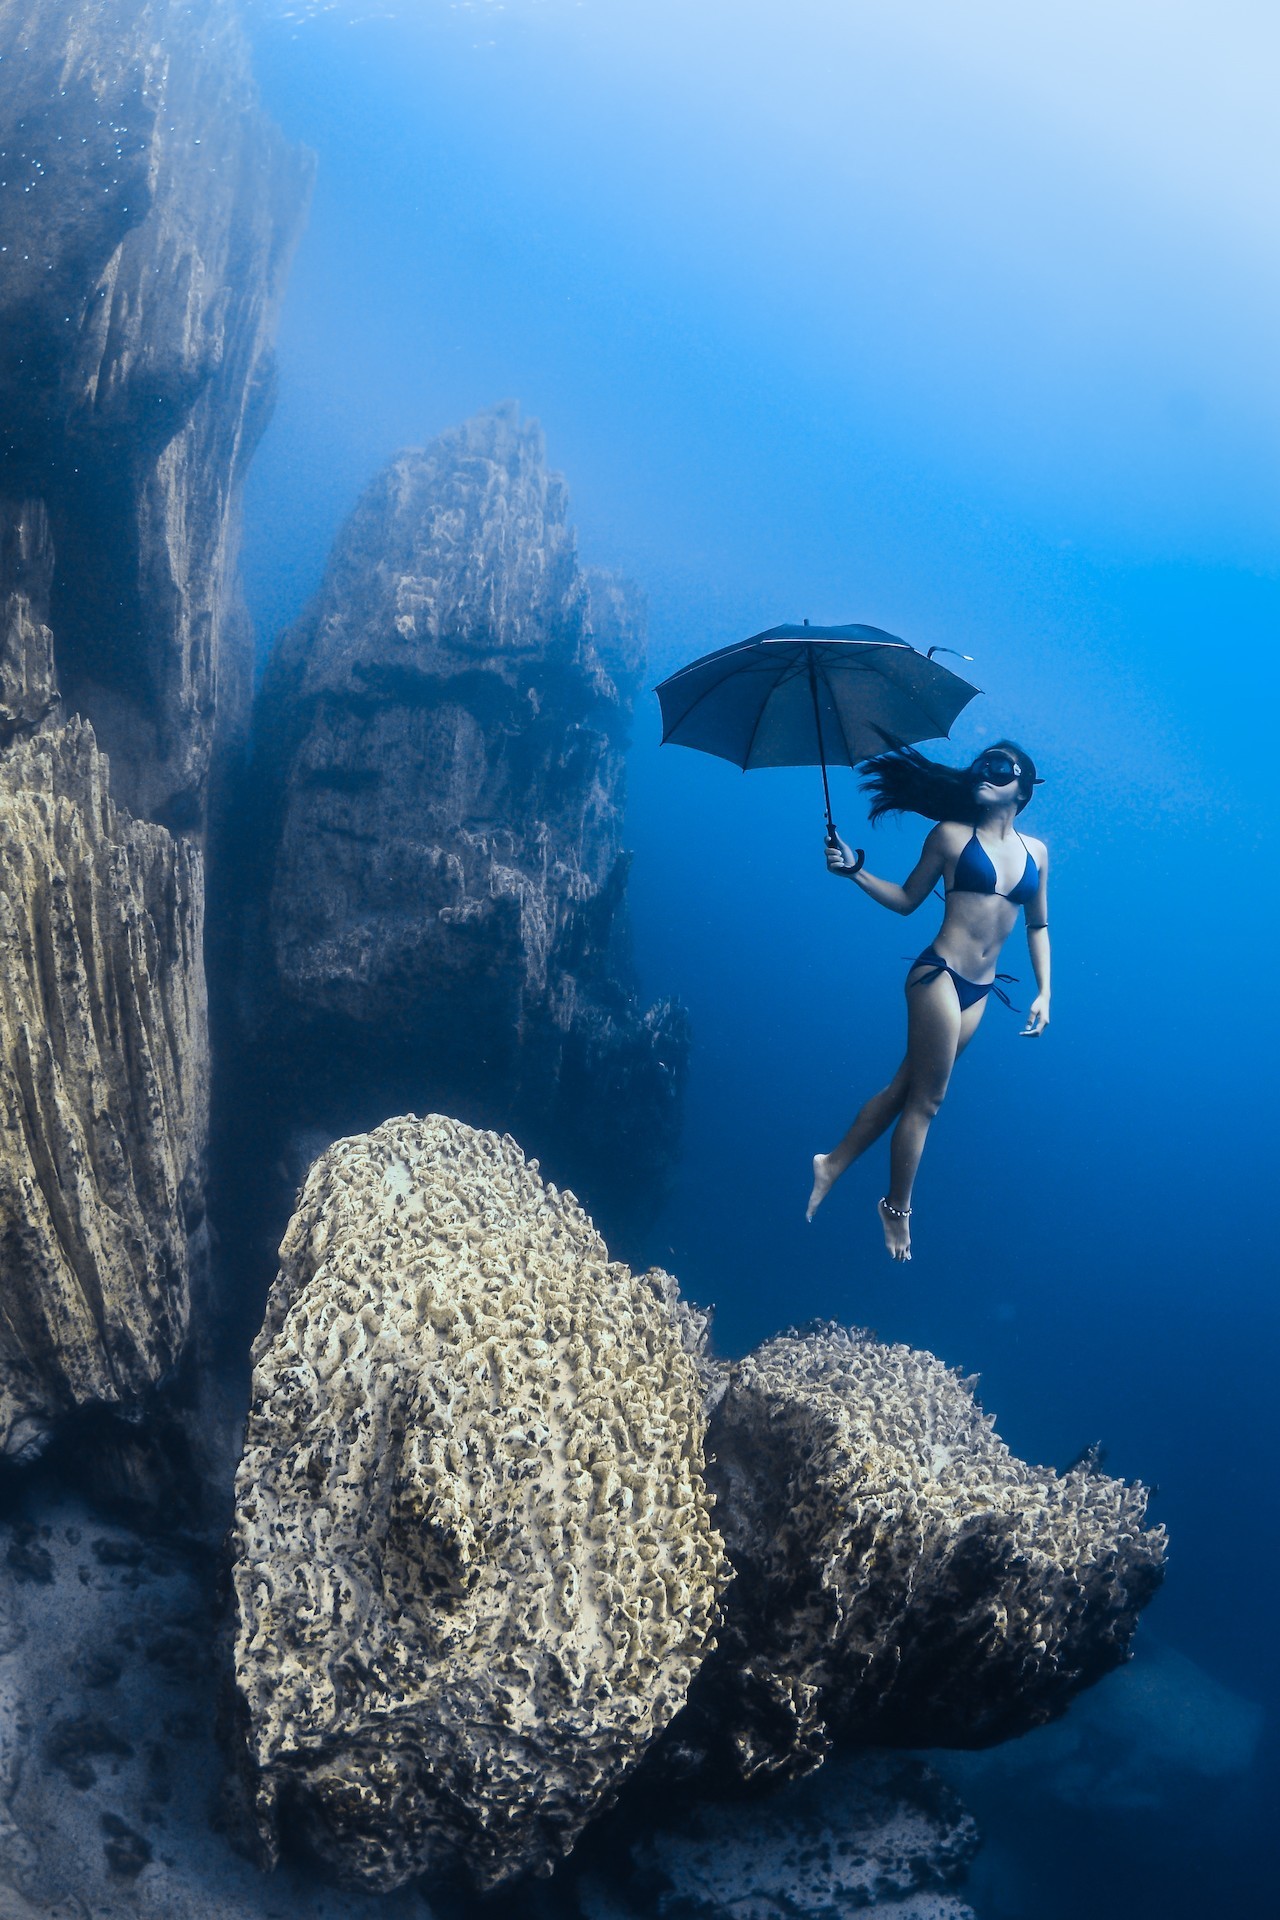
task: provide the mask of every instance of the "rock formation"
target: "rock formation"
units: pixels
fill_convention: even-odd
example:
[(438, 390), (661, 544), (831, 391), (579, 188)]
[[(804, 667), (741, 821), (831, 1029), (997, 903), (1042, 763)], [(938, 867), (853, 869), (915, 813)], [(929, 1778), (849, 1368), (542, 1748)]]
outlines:
[(733, 1367), (709, 1432), (718, 1523), (737, 1574), (720, 1649), (703, 1674), (698, 1708), (743, 1775), (800, 1773), (818, 1764), (834, 1739), (899, 1746), (980, 1746), (1025, 1732), (1062, 1712), (1074, 1694), (1126, 1659), (1137, 1617), (1163, 1577), (1164, 1529), (1143, 1530), (1147, 1491), (1083, 1468), (1062, 1475), (1018, 1461), (998, 1437), (967, 1380), (928, 1354), (833, 1327), (774, 1339)]
[(64, 1412), (96, 1404), (129, 1409), (177, 1360), (190, 1318), (192, 1273), (203, 1263), (209, 1056), (205, 1009), (203, 836), (214, 760), (246, 728), (250, 647), (235, 580), (239, 482), (269, 406), (269, 333), (310, 171), (258, 110), (234, 8), (214, 0), (0, 1), (0, 919), (0, 1221), (6, 1312), (0, 1335), (0, 1451), (29, 1452)]
[[(270, 1858), (282, 1808), (349, 1881), (380, 1887), (461, 1866), (482, 1889), (556, 1861), (639, 1763), (651, 1790), (736, 1776), (762, 1782), (815, 1769), (833, 1746), (982, 1745), (1039, 1725), (1126, 1655), (1138, 1612), (1160, 1579), (1163, 1533), (1141, 1529), (1145, 1492), (1081, 1469), (1060, 1477), (1012, 1458), (963, 1380), (929, 1355), (836, 1329), (779, 1338), (730, 1368), (704, 1359), (704, 1327), (661, 1273), (638, 1278), (614, 1263), (573, 1199), (543, 1184), (512, 1141), (439, 1118), (398, 1120), (336, 1145), (314, 1165), (281, 1251), (282, 1267), (260, 1337), (234, 1530), (235, 1658), (248, 1792)], [(695, 1874), (702, 1827), (666, 1859), (673, 1888)], [(751, 1821), (743, 1815), (724, 1887), (748, 1877)], [(848, 1853), (827, 1860), (855, 1886), (863, 1867)], [(736, 1911), (726, 1889), (692, 1912)], [(903, 1883), (914, 1900), (947, 1877)]]
[(368, 1136), (339, 1142), (313, 1166), (281, 1251), (282, 1263), (258, 1345), (234, 1528), (235, 1670), (260, 1833), (271, 1858), (281, 1804), (347, 1882), (385, 1888), (460, 1864), (482, 1889), (551, 1864), (567, 1851), (681, 1705), (712, 1634), (723, 1561), (702, 1479), (701, 1319), (679, 1305), (670, 1278), (617, 1266), (572, 1197), (544, 1184), (513, 1141), (435, 1118), (389, 1121)]
[(185, 1336), (189, 1308), (190, 1234), (201, 1232), (208, 1059), (201, 947), (203, 893), (200, 855), (191, 843), (119, 812), (108, 797), (106, 763), (86, 722), (75, 720), (12, 746), (0, 759), (0, 1238), (6, 1308), (0, 1324), (0, 1453), (23, 1453), (74, 1406), (133, 1404), (174, 1363)]
[(215, 738), (232, 738), (247, 723), (251, 646), (235, 579), (240, 479), (268, 413), (272, 384), (269, 340), (291, 246), (307, 197), (311, 161), (292, 150), (258, 108), (235, 8), (220, 0), (63, 0), (0, 0), (0, 135), (4, 180), (0, 190), (0, 499), (42, 501), (52, 542), (50, 619), (66, 704), (89, 718), (112, 765), (116, 799), (133, 812), (183, 830), (202, 825)]
[(268, 878), (268, 957), (278, 997), (260, 1018), (288, 1032), (287, 1075), (309, 1086), (307, 1121), (344, 1133), (405, 1105), (433, 1105), (515, 1131), (610, 1217), (658, 1205), (675, 1146), (687, 1042), (683, 1014), (668, 1001), (644, 1012), (636, 1002), (625, 907), (627, 857), (620, 848), (626, 727), (642, 657), (642, 616), (632, 592), (579, 566), (561, 479), (546, 470), (540, 431), (503, 408), (396, 459), (367, 491), (338, 540), (318, 600), (279, 644), (266, 678), (256, 728), (275, 836)]
[(37, 501), (0, 501), (0, 749), (30, 731), (59, 707), (59, 697), (53, 651), (53, 635), (47, 623), (53, 558), (44, 503)]

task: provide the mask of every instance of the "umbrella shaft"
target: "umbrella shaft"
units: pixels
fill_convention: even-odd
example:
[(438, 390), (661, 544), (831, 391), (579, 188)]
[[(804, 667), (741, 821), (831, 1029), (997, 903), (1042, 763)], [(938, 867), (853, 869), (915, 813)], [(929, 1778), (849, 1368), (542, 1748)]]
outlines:
[(823, 784), (825, 810), (828, 833), (828, 840), (834, 843), (835, 830), (833, 825), (827, 768), (823, 740), (816, 677), (812, 654), (808, 658), (808, 674), (813, 706)]

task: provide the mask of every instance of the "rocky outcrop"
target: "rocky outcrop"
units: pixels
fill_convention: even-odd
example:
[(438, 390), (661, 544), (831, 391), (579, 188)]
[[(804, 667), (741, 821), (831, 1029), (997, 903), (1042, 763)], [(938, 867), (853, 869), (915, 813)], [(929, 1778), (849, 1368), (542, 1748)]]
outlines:
[(705, 1670), (695, 1714), (743, 1776), (799, 1773), (819, 1764), (833, 1740), (905, 1746), (980, 1746), (1026, 1732), (1061, 1713), (1075, 1694), (1126, 1659), (1138, 1615), (1163, 1577), (1164, 1532), (1142, 1526), (1148, 1492), (1083, 1467), (1062, 1475), (1023, 1463), (1000, 1441), (967, 1380), (928, 1354), (831, 1327), (775, 1339), (733, 1367), (710, 1431), (717, 1518), (737, 1575), (719, 1652)]
[[(576, 1201), (543, 1183), (512, 1141), (439, 1118), (398, 1120), (335, 1146), (314, 1165), (281, 1252), (282, 1266), (259, 1342), (234, 1533), (235, 1659), (245, 1780), (268, 1858), (283, 1814), (349, 1881), (380, 1887), (463, 1868), (481, 1888), (552, 1865), (636, 1769), (651, 1794), (805, 1774), (849, 1746), (979, 1745), (1039, 1726), (1126, 1655), (1138, 1611), (1160, 1579), (1163, 1533), (1142, 1528), (1145, 1491), (1081, 1470), (1059, 1476), (1013, 1459), (962, 1379), (931, 1356), (836, 1329), (779, 1338), (730, 1368), (704, 1358), (704, 1325), (662, 1273), (638, 1278), (611, 1260)], [(696, 1823), (639, 1877), (668, 1876), (672, 1912), (734, 1912), (732, 1887), (750, 1883), (771, 1817), (720, 1811), (731, 1844), (713, 1900), (709, 1827)], [(813, 1871), (846, 1887), (832, 1911), (853, 1910), (887, 1854), (831, 1842)], [(956, 1877), (903, 1879), (897, 1893), (924, 1901)], [(699, 1875), (708, 1905), (684, 1906)]]
[[(42, 503), (50, 539), (49, 615), (66, 704), (89, 718), (112, 763), (116, 799), (135, 813), (186, 830), (203, 825), (214, 744), (245, 729), (252, 648), (235, 581), (239, 482), (269, 410), (272, 376), (268, 344), (291, 245), (308, 193), (310, 168), (259, 111), (235, 8), (222, 0), (0, 1), (0, 149), (5, 157), (0, 198), (0, 419), (0, 500)], [(0, 607), (14, 589), (0, 578)]]
[(625, 738), (643, 650), (641, 610), (629, 589), (579, 566), (561, 478), (546, 471), (540, 431), (503, 408), (396, 459), (368, 490), (339, 538), (318, 600), (276, 648), (256, 721), (267, 812), (272, 818), (265, 965), (277, 994), (259, 1013), (262, 1033), (285, 1032), (290, 1084), (305, 1086), (303, 1121), (345, 1132), (407, 1105), (433, 1105), (515, 1131), (610, 1217), (657, 1206), (675, 1150), (687, 1041), (683, 1013), (667, 1001), (645, 1012), (636, 999), (625, 907), (627, 857), (621, 848)]
[(614, 1262), (573, 1197), (544, 1184), (513, 1142), (439, 1118), (398, 1120), (335, 1146), (313, 1166), (281, 1251), (281, 1268), (258, 1345), (234, 1528), (235, 1680), (242, 1707), (249, 1786), (266, 1855), (273, 1858), (281, 1806), (346, 1881), (381, 1888), (460, 1867), (482, 1889), (551, 1864), (567, 1851), (681, 1705), (712, 1634), (723, 1561), (702, 1479), (701, 1320), (679, 1304), (668, 1276), (637, 1276)]
[(136, 1411), (139, 1397), (174, 1365), (190, 1319), (192, 1275), (203, 1265), (209, 1057), (205, 1010), (203, 841), (213, 772), (247, 728), (251, 646), (235, 579), (240, 477), (270, 408), (270, 328), (311, 171), (259, 111), (235, 7), (220, 0), (0, 1), (0, 908), (6, 928), (0, 962), (0, 1217), (7, 1308), (0, 1334), (0, 1449), (23, 1454), (42, 1440), (61, 1413), (95, 1404)]
[(201, 951), (203, 880), (200, 852), (189, 842), (119, 812), (108, 795), (107, 764), (86, 721), (74, 720), (14, 745), (0, 757), (0, 1251), (5, 1311), (0, 1321), (0, 1453), (19, 1454), (38, 1446), (62, 1413), (91, 1405), (131, 1405), (174, 1364), (187, 1331), (192, 1264), (204, 1247), (202, 1188), (207, 1106), (208, 1050)]

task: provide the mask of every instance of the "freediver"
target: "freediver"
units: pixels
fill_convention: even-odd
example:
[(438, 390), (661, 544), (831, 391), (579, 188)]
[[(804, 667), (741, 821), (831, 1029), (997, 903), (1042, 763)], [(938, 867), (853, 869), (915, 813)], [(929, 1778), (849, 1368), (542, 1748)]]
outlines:
[(1022, 1036), (1039, 1037), (1049, 1025), (1050, 951), (1047, 918), (1048, 853), (1043, 841), (1021, 835), (1014, 823), (1039, 783), (1032, 759), (1012, 742), (1000, 740), (962, 770), (933, 762), (912, 748), (895, 749), (866, 762), (864, 784), (872, 795), (871, 822), (891, 812), (913, 812), (938, 822), (926, 836), (918, 864), (901, 886), (867, 872), (862, 856), (836, 835), (826, 848), (828, 871), (846, 877), (878, 904), (905, 916), (914, 912), (942, 879), (945, 890), (945, 913), (936, 940), (913, 961), (906, 979), (907, 1052), (891, 1083), (868, 1100), (837, 1147), (813, 1159), (814, 1181), (806, 1215), (810, 1221), (835, 1180), (896, 1121), (891, 1144), (889, 1190), (877, 1205), (887, 1250), (898, 1262), (911, 1259), (910, 1217), (913, 1186), (929, 1128), (945, 1097), (955, 1060), (973, 1037), (992, 991), (1009, 1006), (995, 967), (1022, 906), (1036, 991)]

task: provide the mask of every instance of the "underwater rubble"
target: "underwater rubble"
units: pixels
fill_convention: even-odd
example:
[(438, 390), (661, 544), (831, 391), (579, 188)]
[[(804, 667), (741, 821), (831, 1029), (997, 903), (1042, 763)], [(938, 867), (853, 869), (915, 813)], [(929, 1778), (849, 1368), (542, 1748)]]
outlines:
[(139, 1530), (44, 1478), (48, 1461), (38, 1464), (23, 1501), (35, 1517), (0, 1516), (0, 1915), (5, 1920), (283, 1920), (432, 1920), (419, 1893), (360, 1896), (325, 1883), (303, 1866), (288, 1864), (268, 1878), (229, 1845), (218, 1797), (220, 1766), (214, 1735), (220, 1669), (217, 1654), (221, 1591), (216, 1540), (175, 1528)]
[(655, 1913), (687, 1920), (837, 1920), (872, 1909), (894, 1920), (975, 1920), (972, 1908), (952, 1889), (962, 1884), (981, 1841), (976, 1822), (931, 1767), (918, 1758), (871, 1752), (835, 1758), (812, 1780), (782, 1788), (764, 1801), (697, 1803), (631, 1841), (622, 1871), (603, 1867), (584, 1872), (577, 1893), (583, 1920), (649, 1920)]

